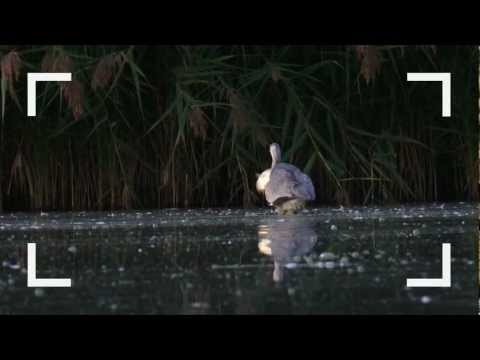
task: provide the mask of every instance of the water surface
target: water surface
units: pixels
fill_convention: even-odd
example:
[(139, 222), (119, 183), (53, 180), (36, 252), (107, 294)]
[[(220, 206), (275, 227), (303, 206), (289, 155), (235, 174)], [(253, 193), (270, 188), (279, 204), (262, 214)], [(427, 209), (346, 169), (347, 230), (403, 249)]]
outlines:
[[(239, 209), (166, 210), (146, 212), (99, 212), (22, 214), (0, 214), (0, 314), (310, 314), (478, 314), (478, 210), (475, 204), (457, 203), (390, 207), (314, 208), (297, 215), (281, 217), (266, 209), (249, 210)], [(452, 243), (452, 288), (406, 288), (406, 278), (441, 278), (442, 243)], [(26, 251), (28, 242), (37, 243), (37, 278), (72, 278), (72, 288), (27, 288)]]

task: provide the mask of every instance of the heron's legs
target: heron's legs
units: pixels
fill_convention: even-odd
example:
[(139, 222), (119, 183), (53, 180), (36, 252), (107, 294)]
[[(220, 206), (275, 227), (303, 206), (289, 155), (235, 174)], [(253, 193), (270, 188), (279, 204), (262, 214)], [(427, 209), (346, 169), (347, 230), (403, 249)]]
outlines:
[(298, 213), (298, 209), (292, 209), (286, 208), (288, 209), (282, 209), (278, 212), (282, 215), (294, 215)]
[(301, 210), (305, 208), (305, 201), (297, 199), (292, 199), (284, 202), (280, 204), (276, 207), (277, 211), (278, 214), (283, 215), (292, 215), (296, 214)]

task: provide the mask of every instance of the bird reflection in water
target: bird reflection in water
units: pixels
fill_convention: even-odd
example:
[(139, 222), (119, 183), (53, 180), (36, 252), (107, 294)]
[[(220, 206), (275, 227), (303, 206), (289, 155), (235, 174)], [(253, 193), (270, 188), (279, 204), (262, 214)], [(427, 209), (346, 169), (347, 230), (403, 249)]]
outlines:
[(317, 235), (314, 228), (314, 221), (298, 217), (293, 218), (273, 219), (265, 224), (259, 225), (258, 230), (259, 241), (258, 246), (260, 252), (273, 258), (274, 263), (273, 280), (278, 283), (283, 281), (284, 277), (285, 265), (301, 261), (301, 257), (307, 255), (314, 247), (318, 239)]

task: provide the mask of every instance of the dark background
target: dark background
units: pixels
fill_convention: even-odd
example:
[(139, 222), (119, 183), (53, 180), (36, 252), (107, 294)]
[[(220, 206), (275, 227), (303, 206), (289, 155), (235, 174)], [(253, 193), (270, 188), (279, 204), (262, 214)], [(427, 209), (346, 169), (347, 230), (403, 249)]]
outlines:
[[(260, 206), (264, 201), (255, 192), (255, 174), (269, 167), (268, 145), (274, 141), (281, 144), (285, 160), (294, 163), (311, 176), (316, 187), (318, 204), (388, 204), (400, 202), (447, 201), (478, 201), (478, 48), (471, 46), (199, 46), (4, 46), (0, 48), (1, 76), (0, 206), (4, 210), (100, 210), (111, 209), (214, 206)], [(37, 118), (26, 117), (26, 72), (72, 71), (74, 81), (65, 84), (51, 83), (38, 85)], [(441, 118), (441, 86), (436, 83), (407, 82), (407, 72), (452, 72), (452, 118)]]

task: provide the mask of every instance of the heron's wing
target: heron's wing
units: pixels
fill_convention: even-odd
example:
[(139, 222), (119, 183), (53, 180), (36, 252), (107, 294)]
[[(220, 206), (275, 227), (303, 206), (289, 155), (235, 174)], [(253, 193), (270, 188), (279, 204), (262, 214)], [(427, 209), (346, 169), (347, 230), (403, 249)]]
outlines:
[(265, 195), (268, 202), (273, 204), (277, 199), (284, 198), (298, 198), (306, 200), (313, 200), (315, 197), (315, 192), (310, 178), (292, 165), (288, 164), (279, 164), (273, 168), (270, 176), (270, 180), (265, 190)]
[(315, 194), (315, 190), (312, 182), (309, 176), (299, 170), (295, 173), (298, 184), (294, 187), (294, 191), (297, 195), (298, 196), (310, 201), (315, 200), (316, 195)]
[(266, 187), (265, 192), (266, 199), (269, 203), (273, 204), (277, 199), (284, 198), (289, 198), (293, 197), (292, 189), (296, 182), (295, 178), (292, 172), (287, 169), (277, 166), (272, 169), (270, 176), (270, 180)]

